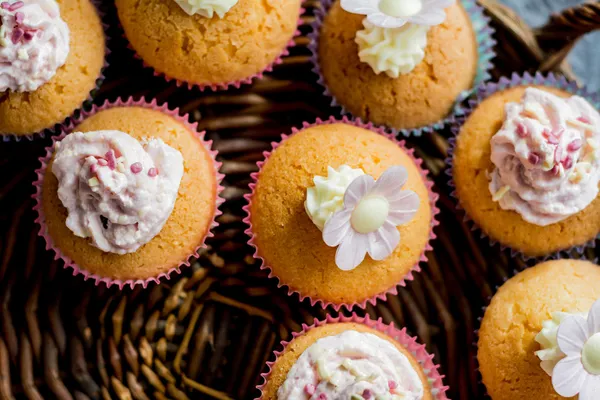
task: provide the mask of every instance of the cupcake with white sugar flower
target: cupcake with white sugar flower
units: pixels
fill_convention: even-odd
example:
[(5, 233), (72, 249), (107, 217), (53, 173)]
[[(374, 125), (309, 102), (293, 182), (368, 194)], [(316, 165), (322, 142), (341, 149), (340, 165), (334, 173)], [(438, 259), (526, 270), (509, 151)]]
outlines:
[(381, 399), (390, 400), (447, 400), (445, 393), (448, 388), (444, 386), (432, 356), (427, 353), (425, 346), (417, 343), (415, 338), (409, 336), (405, 329), (399, 330), (392, 326), (354, 315), (347, 317), (335, 318), (329, 317), (324, 321), (315, 321), (314, 325), (294, 334), (291, 343), (283, 342), (283, 351), (275, 352), (276, 360), (268, 363), (269, 371), (263, 375), (264, 383), (257, 388), (261, 391), (261, 400), (291, 400), (310, 399), (327, 400), (344, 399), (367, 400)]
[(490, 239), (527, 257), (545, 257), (595, 244), (595, 240), (600, 233), (600, 102), (597, 96), (591, 94), (562, 78), (514, 75), (511, 79), (503, 78), (497, 83), (482, 86), (470, 101), (472, 108), (453, 127), (456, 136), (450, 158), (452, 183), (455, 187), (455, 195), (467, 215)]
[(460, 101), (476, 86), (489, 78), (494, 42), (488, 20), (474, 0), (327, 0), (316, 14), (316, 21), (313, 26), (311, 47), (316, 72), (319, 76), (319, 82), (326, 88), (325, 95), (332, 97), (332, 104), (341, 107), (344, 114), (409, 134), (427, 132), (443, 127), (453, 115), (461, 113)]
[(365, 305), (396, 291), (397, 286), (412, 278), (412, 271), (419, 271), (419, 262), (426, 260), (424, 252), (428, 250), (437, 211), (435, 204), (437, 197), (431, 190), (432, 185), (413, 152), (372, 126), (332, 120), (305, 126), (279, 143), (260, 165), (247, 206), (250, 242), (256, 249), (255, 257), (260, 258), (265, 268), (293, 293), (325, 306), (330, 304), (338, 309), (343, 306)]
[(153, 102), (120, 100), (94, 109), (76, 121), (48, 148), (36, 181), (36, 207), (40, 232), (50, 249), (70, 268), (85, 278), (121, 287), (158, 282), (189, 263), (190, 258), (195, 257), (214, 226), (218, 208), (221, 176), (218, 172), (219, 165), (215, 160), (216, 154), (188, 118)]
[(0, 134), (4, 139), (28, 137), (54, 127), (61, 123), (83, 105), (97, 87), (105, 61), (105, 38), (102, 24), (95, 7), (90, 0), (0, 0)]
[(484, 314), (479, 332), (477, 357), (482, 378), (489, 396), (493, 400), (534, 399), (556, 400), (563, 399), (596, 400), (600, 391), (600, 267), (590, 262), (564, 259), (539, 264), (516, 275), (501, 286), (493, 297)]

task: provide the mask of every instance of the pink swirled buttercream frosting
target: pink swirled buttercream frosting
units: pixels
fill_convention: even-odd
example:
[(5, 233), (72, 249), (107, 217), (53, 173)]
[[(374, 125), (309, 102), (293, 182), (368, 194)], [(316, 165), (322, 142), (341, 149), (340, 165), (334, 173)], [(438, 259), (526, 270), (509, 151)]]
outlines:
[(277, 400), (336, 400), (340, 399), (359, 400), (421, 400), (424, 395), (424, 386), (419, 376), (406, 356), (399, 351), (392, 343), (373, 334), (349, 330), (338, 335), (321, 338), (303, 352), (290, 370), (283, 385), (278, 389)]
[(61, 66), (65, 64), (70, 50), (69, 39), (69, 29), (66, 23), (61, 19), (59, 7), (55, 0), (34, 0), (4, 1), (0, 0), (0, 92), (8, 91), (25, 92), (34, 91), (53, 77)]
[(563, 220), (583, 210), (598, 196), (600, 177), (600, 115), (589, 102), (578, 96), (562, 98), (546, 91), (528, 87), (520, 103), (510, 103), (506, 105), (504, 125), (491, 141), (491, 159), (496, 168), (492, 171), (489, 189), (494, 199), (504, 209), (517, 211), (525, 221), (541, 226), (546, 226)]
[(92, 245), (104, 251), (119, 254), (132, 253), (148, 242), (160, 232), (173, 210), (184, 170), (182, 153), (164, 143), (161, 139), (151, 138), (139, 141), (124, 132), (116, 131), (97, 131), (85, 133), (77, 132), (68, 135), (57, 144), (52, 169), (59, 182), (58, 196), (68, 213), (66, 225), (77, 236), (90, 239)]

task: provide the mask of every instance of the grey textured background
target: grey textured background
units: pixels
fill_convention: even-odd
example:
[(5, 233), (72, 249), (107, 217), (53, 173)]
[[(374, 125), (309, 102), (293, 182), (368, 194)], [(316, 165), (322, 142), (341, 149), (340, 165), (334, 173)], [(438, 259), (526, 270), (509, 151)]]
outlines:
[[(588, 88), (596, 91), (600, 90), (600, 31), (588, 35), (581, 40), (576, 47), (571, 55), (569, 60), (575, 72), (588, 87)], [(511, 7), (515, 10), (532, 26), (539, 26), (544, 24), (551, 13), (557, 12), (574, 5), (580, 4), (586, 2), (581, 0), (501, 0), (501, 2)]]

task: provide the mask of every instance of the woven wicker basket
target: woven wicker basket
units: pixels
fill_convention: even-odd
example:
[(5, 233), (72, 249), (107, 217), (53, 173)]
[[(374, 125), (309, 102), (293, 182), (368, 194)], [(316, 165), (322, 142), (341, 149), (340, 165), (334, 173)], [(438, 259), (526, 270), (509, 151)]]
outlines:
[[(309, 0), (297, 47), (273, 73), (249, 87), (223, 93), (203, 93), (166, 83), (136, 62), (121, 39), (112, 40), (111, 66), (96, 102), (130, 96), (155, 98), (191, 115), (214, 141), (223, 161), (222, 173), (226, 173), (223, 212), (209, 251), (172, 281), (144, 290), (108, 290), (72, 276), (45, 251), (33, 223), (31, 193), (37, 159), (48, 140), (1, 144), (0, 151), (0, 275), (0, 399), (26, 398), (93, 399), (190, 399), (199, 398), (238, 399), (254, 397), (261, 370), (280, 340), (287, 339), (304, 324), (334, 311), (311, 307), (279, 289), (258, 268), (245, 241), (242, 207), (250, 174), (272, 142), (292, 127), (332, 113), (310, 69), (306, 35), (314, 8), (321, 6), (318, 0)], [(365, 310), (370, 316), (405, 327), (427, 345), (442, 365), (451, 398), (472, 399), (483, 397), (474, 359), (477, 319), (496, 286), (524, 264), (473, 236), (450, 198), (443, 171), (447, 148), (447, 131), (408, 140), (436, 179), (436, 189), (440, 194), (441, 221), (428, 266), (397, 295)], [(553, 17), (545, 28), (533, 31), (513, 12), (491, 0), (479, 0), (493, 19), (498, 42), (495, 77), (523, 71), (555, 71), (575, 79), (564, 59), (577, 39), (600, 26), (600, 3), (588, 4)], [(112, 4), (106, 7), (108, 23), (118, 26)], [(598, 254), (590, 251), (584, 257), (597, 260)]]

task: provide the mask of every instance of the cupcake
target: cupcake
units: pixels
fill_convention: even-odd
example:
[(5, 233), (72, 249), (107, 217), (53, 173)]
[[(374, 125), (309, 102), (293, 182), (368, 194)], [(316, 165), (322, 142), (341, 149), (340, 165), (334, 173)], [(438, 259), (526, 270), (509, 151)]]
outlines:
[(428, 249), (434, 223), (436, 195), (431, 192), (431, 184), (412, 153), (390, 137), (366, 126), (333, 120), (306, 127), (281, 142), (261, 165), (260, 172), (254, 175), (255, 182), (249, 201), (247, 222), (250, 226), (251, 244), (256, 247), (256, 255), (279, 281), (302, 298), (310, 298), (312, 303), (333, 304), (337, 310), (343, 305), (350, 307), (355, 304), (366, 305), (367, 299), (374, 303), (376, 298), (384, 298), (387, 292), (395, 293), (397, 285), (412, 277), (411, 273), (424, 258), (424, 252)]
[(447, 0), (383, 0), (379, 2), (368, 0), (338, 0), (325, 2), (325, 16), (318, 16), (312, 44), (316, 67), (327, 94), (333, 97), (335, 105), (342, 106), (343, 112), (370, 122), (406, 132), (421, 132), (423, 128), (441, 127), (443, 120), (450, 116), (460, 95), (487, 78), (492, 56), (491, 32), (481, 11), (472, 0), (459, 1)]
[(108, 284), (128, 285), (145, 284), (168, 275), (197, 254), (214, 223), (217, 208), (220, 178), (214, 152), (187, 119), (153, 103), (121, 101), (97, 109), (59, 138), (42, 161), (42, 168), (38, 171), (39, 179), (36, 183), (38, 220), (48, 247), (53, 249), (75, 272)]
[(12, 135), (17, 138), (34, 134), (61, 123), (83, 104), (90, 96), (90, 92), (97, 87), (96, 82), (101, 75), (105, 54), (105, 39), (102, 24), (94, 6), (89, 0), (7, 0), (0, 3), (0, 136)]
[(480, 328), (477, 355), (483, 381), (492, 400), (533, 399), (556, 400), (565, 398), (578, 398), (582, 400), (596, 400), (600, 391), (600, 283), (600, 267), (589, 262), (570, 260), (556, 260), (537, 265), (522, 272), (506, 282), (494, 296), (485, 312)]
[(265, 400), (312, 399), (326, 400), (343, 399), (395, 399), (418, 400), (447, 399), (441, 377), (432, 361), (433, 357), (426, 352), (425, 346), (417, 344), (415, 339), (407, 335), (405, 330), (398, 330), (391, 326), (365, 318), (360, 318), (354, 314), (351, 318), (334, 319), (330, 317), (294, 335), (294, 340), (284, 344), (283, 352), (276, 352), (276, 361), (269, 363), (270, 371), (263, 375), (265, 382), (259, 388), (262, 394), (260, 398)]
[(552, 78), (537, 84), (526, 78), (515, 77), (512, 81), (504, 80), (500, 83), (483, 87), (472, 110), (463, 122), (455, 127), (457, 135), (452, 157), (453, 168), (452, 176), (457, 198), (469, 217), (494, 241), (530, 257), (545, 256), (593, 241), (600, 232), (600, 198), (598, 192), (600, 177), (600, 115), (597, 110), (598, 104), (594, 98)]
[(225, 88), (232, 84), (239, 88), (241, 83), (249, 83), (254, 78), (280, 61), (280, 57), (286, 50), (296, 32), (301, 9), (301, 0), (269, 1), (249, 0), (116, 0), (119, 19), (132, 48), (143, 61), (158, 73), (175, 80), (200, 87)]

